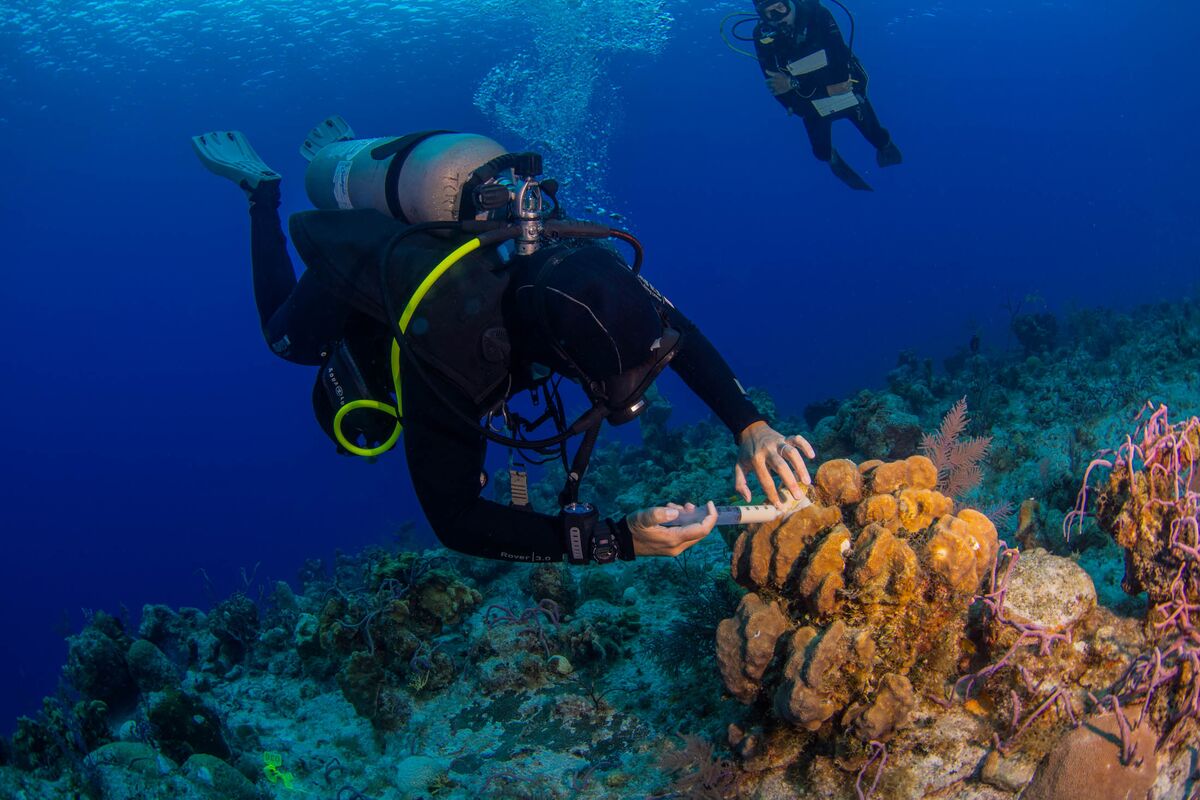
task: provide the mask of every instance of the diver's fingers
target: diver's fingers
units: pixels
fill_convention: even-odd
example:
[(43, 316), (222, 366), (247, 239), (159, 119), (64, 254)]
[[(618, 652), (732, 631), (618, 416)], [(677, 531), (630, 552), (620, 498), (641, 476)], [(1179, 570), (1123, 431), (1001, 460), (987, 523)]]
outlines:
[(710, 500), (707, 504), (707, 512), (705, 518), (700, 522), (689, 525), (673, 531), (678, 537), (677, 541), (678, 553), (703, 539), (711, 533), (715, 526), (718, 518), (718, 514), (714, 503)]
[(780, 449), (782, 454), (789, 462), (795, 471), (800, 482), (806, 485), (811, 485), (811, 478), (807, 467), (799, 450), (795, 445), (789, 444)]
[(780, 506), (780, 501), (774, 481), (766, 464), (766, 459), (756, 459), (754, 467), (757, 478), (762, 486), (767, 499), (769, 503), (776, 506)]
[(745, 502), (749, 503), (752, 496), (747, 481), (745, 472), (740, 464), (735, 466), (735, 474), (734, 489), (736, 493), (740, 495)]
[(815, 458), (815, 452), (811, 444), (802, 436), (798, 435), (794, 435), (788, 438), (788, 442), (799, 448), (804, 454), (806, 458), (811, 459)]
[(677, 508), (663, 507), (656, 507), (651, 509), (653, 516), (653, 524), (657, 525), (661, 525), (666, 522), (676, 519), (680, 512)]
[(779, 475), (785, 488), (791, 493), (793, 497), (799, 496), (801, 492), (799, 485), (794, 474), (787, 461), (778, 452), (769, 454), (767, 461), (769, 466), (775, 473)]
[(643, 530), (660, 526), (676, 518), (679, 514), (679, 510), (666, 507), (654, 507), (640, 510), (634, 514), (631, 525)]
[(703, 520), (687, 528), (691, 529), (689, 536), (694, 542), (704, 538), (715, 528), (719, 516), (713, 501), (708, 501), (706, 508), (706, 515)]

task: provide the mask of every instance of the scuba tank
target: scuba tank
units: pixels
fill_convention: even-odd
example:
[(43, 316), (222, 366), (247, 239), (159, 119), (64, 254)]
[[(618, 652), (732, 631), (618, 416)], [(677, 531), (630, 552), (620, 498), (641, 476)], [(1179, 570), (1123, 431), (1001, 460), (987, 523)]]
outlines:
[(325, 210), (374, 209), (404, 223), (452, 222), (474, 217), (472, 198), (463, 195), (475, 170), (507, 152), (500, 144), (485, 136), (444, 131), (426, 131), (398, 137), (354, 139), (352, 129), (339, 117), (332, 117), (310, 133), (300, 151), (310, 161), (305, 176), (306, 193), (315, 208)]

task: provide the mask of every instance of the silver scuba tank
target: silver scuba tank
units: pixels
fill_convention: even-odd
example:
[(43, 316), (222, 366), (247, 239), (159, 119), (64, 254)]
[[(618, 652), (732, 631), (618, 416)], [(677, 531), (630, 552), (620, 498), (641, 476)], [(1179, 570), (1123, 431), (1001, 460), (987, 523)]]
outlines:
[(305, 175), (306, 192), (314, 207), (327, 210), (372, 208), (411, 224), (438, 221), (459, 221), (463, 207), (463, 188), (474, 170), (507, 151), (499, 143), (483, 135), (435, 131), (396, 137), (355, 139), (348, 125), (339, 117), (333, 117), (313, 129), (300, 151), (310, 162)]

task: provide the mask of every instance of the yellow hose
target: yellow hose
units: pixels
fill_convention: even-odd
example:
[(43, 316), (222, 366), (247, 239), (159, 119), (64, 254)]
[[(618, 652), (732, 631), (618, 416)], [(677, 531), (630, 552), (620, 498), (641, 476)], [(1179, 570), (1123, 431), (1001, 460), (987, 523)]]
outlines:
[(748, 51), (737, 48), (730, 42), (725, 32), (725, 26), (728, 20), (733, 17), (739, 16), (747, 19), (758, 16), (745, 12), (733, 12), (722, 18), (720, 25), (720, 33), (724, 42), (729, 49), (738, 54), (758, 61), (757, 55)]
[(387, 440), (375, 448), (361, 448), (349, 441), (344, 435), (341, 429), (341, 424), (345, 416), (351, 411), (362, 408), (368, 408), (386, 413), (394, 418), (399, 419), (398, 409), (388, 404), (378, 401), (365, 399), (353, 401), (341, 407), (335, 415), (333, 425), (335, 436), (343, 448), (353, 454), (365, 457), (372, 457), (377, 456), (391, 449), (395, 444), (401, 434), (402, 426), (398, 421), (391, 434)]
[(410, 299), (399, 321), (399, 326), (402, 333), (406, 333), (408, 325), (419, 303), (437, 280), (461, 258), (478, 248), (481, 243), (479, 238), (475, 238), (460, 246), (443, 259), (426, 277), (418, 287)]
[[(396, 400), (395, 406), (373, 400), (355, 400), (341, 407), (334, 416), (333, 429), (335, 437), (344, 449), (353, 454), (365, 457), (378, 456), (394, 447), (402, 431), (402, 409), (400, 371), (400, 346), (398, 340), (393, 339), (390, 356), (391, 369)], [(386, 413), (398, 421), (386, 442), (374, 448), (362, 448), (350, 442), (341, 431), (342, 420), (350, 411), (367, 408)], [(398, 324), (401, 332), (405, 333), (419, 304), (439, 278), (462, 258), (480, 247), (480, 238), (474, 238), (455, 249), (440, 262), (419, 285), (405, 307)]]

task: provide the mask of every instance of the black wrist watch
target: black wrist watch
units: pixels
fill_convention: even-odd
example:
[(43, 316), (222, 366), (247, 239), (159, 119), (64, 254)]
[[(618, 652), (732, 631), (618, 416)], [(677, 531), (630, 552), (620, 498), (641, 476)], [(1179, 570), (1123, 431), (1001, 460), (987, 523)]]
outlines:
[(614, 524), (608, 520), (603, 520), (601, 524), (594, 529), (592, 544), (592, 560), (600, 564), (606, 564), (611, 563), (619, 557), (619, 548)]

